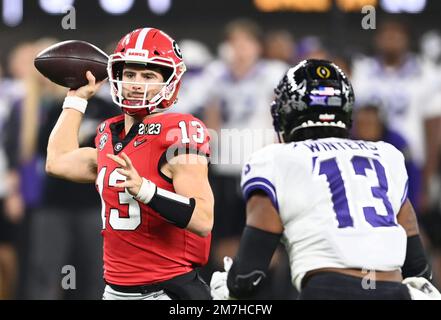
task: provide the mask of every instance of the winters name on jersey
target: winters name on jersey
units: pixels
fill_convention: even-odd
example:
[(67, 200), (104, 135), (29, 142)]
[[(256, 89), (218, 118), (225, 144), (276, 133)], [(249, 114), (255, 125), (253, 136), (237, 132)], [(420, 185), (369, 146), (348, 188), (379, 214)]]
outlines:
[[(375, 145), (368, 142), (367, 141), (347, 140), (340, 141), (336, 140), (329, 140), (325, 141), (306, 141), (301, 143), (309, 148), (312, 153), (316, 152), (338, 150), (368, 150), (375, 151), (379, 149)], [(293, 146), (295, 147), (300, 143), (297, 143)]]
[(139, 124), (138, 135), (159, 135), (161, 131), (161, 123), (149, 123), (147, 124), (141, 123)]

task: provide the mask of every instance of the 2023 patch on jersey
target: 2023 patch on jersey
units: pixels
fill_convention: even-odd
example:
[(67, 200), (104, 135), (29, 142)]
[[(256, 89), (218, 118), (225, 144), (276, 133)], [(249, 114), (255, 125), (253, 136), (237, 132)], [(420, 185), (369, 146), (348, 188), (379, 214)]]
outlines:
[(116, 163), (108, 158), (106, 154), (117, 154), (123, 151), (127, 154), (140, 175), (154, 182), (159, 187), (174, 193), (172, 180), (164, 175), (160, 170), (167, 160), (177, 154), (192, 152), (209, 157), (209, 135), (205, 126), (201, 121), (190, 115), (168, 113), (146, 118), (142, 123), (135, 126), (124, 136), (124, 116), (115, 117), (107, 120), (98, 127), (95, 142), (98, 154), (98, 174), (96, 182), (97, 189), (101, 197), (103, 228), (102, 233), (104, 240), (104, 277), (107, 282), (119, 285), (140, 285), (166, 280), (189, 271), (198, 265), (205, 264), (208, 258), (211, 236), (203, 238), (173, 225), (148, 206), (135, 200), (125, 189), (112, 187), (125, 178), (115, 170), (119, 167)]
[(364, 269), (368, 272), (374, 270), (390, 271), (400, 268), (404, 261), (406, 248), (406, 233), (398, 223), (396, 217), (407, 196), (407, 173), (405, 168), (403, 155), (393, 146), (384, 142), (372, 142), (333, 138), (328, 138), (284, 144), (270, 145), (253, 154), (243, 171), (241, 184), (245, 198), (249, 198), (256, 189), (264, 191), (272, 201), (279, 213), (284, 225), (284, 235), (285, 245), (290, 256), (292, 278), (298, 290), (305, 273), (311, 270), (328, 267)]

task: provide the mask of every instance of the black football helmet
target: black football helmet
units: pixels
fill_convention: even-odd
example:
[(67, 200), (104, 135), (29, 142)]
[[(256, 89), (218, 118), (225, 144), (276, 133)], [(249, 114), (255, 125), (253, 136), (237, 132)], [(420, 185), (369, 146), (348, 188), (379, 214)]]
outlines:
[(347, 77), (341, 69), (335, 64), (329, 61), (323, 60), (309, 59), (301, 62), (288, 70), (275, 90), (276, 97), (271, 107), (274, 127), (279, 136), (279, 140), (285, 142), (297, 140), (303, 140), (296, 137), (302, 129), (317, 127), (323, 128), (327, 127), (338, 128), (347, 132), (351, 128), (352, 119), (351, 119), (354, 100), (354, 93), (351, 85)]

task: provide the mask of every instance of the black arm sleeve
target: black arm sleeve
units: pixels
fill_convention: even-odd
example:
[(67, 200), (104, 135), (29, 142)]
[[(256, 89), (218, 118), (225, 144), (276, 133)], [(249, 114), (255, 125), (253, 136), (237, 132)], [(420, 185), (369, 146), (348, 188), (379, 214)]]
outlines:
[(407, 243), (406, 256), (404, 264), (402, 268), (402, 273), (404, 278), (411, 277), (424, 277), (430, 281), (432, 277), (432, 272), (425, 255), (421, 240), (419, 235), (415, 235), (407, 238)]
[(242, 299), (251, 298), (261, 282), (265, 277), (274, 252), (280, 240), (281, 234), (276, 234), (256, 228), (250, 226), (246, 226), (242, 235), (238, 253), (228, 274), (227, 283), (231, 297)]
[(157, 187), (155, 194), (148, 204), (152, 208), (168, 221), (173, 224), (180, 228), (186, 228), (190, 221), (194, 211), (196, 203), (194, 198), (187, 198), (162, 189)]

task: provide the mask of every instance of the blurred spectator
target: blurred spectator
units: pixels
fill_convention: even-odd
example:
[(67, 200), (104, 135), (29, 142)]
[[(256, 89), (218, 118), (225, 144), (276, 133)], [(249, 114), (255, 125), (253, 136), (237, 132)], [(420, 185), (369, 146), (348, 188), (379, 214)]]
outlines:
[(347, 55), (341, 54), (343, 55), (337, 55), (330, 58), (330, 60), (340, 67), (345, 74), (350, 78), (352, 77), (352, 63), (351, 58)]
[(21, 221), (24, 212), (23, 203), (19, 189), (19, 181), (18, 174), (14, 166), (15, 162), (13, 158), (14, 150), (14, 145), (17, 142), (14, 136), (9, 136), (7, 128), (10, 124), (11, 97), (4, 91), (10, 88), (3, 80), (2, 75), (2, 71), (0, 68), (0, 129), (2, 133), (0, 140), (0, 300), (16, 298), (18, 267), (19, 266), (17, 254), (17, 230), (18, 225)]
[[(252, 152), (260, 148), (266, 144), (274, 142), (275, 137), (270, 114), (270, 107), (273, 96), (273, 89), (279, 81), (288, 67), (282, 62), (261, 59), (263, 51), (262, 42), (262, 33), (259, 27), (252, 21), (241, 19), (229, 23), (225, 30), (225, 40), (220, 47), (221, 60), (213, 62), (205, 71), (212, 79), (212, 86), (208, 99), (209, 104), (206, 110), (206, 121), (207, 127), (216, 130), (218, 134), (217, 139), (213, 134), (212, 163), (212, 179), (211, 183), (215, 199), (215, 220), (214, 224), (212, 253), (210, 257), (210, 262), (217, 270), (221, 265), (225, 255), (234, 256), (237, 250), (240, 236), (245, 223), (245, 206), (240, 189), (240, 176), (243, 163)], [(287, 270), (279, 284), (282, 283), (278, 290), (264, 289), (263, 293), (266, 298), (270, 297), (277, 298), (277, 294), (285, 294), (284, 288), (291, 287)], [(286, 258), (282, 266), (279, 259), (278, 267), (282, 268), (287, 265)]]
[(281, 29), (283, 30), (273, 30), (265, 34), (264, 43), (264, 58), (272, 60), (277, 60), (281, 61), (290, 65), (295, 63), (296, 55), (296, 47), (294, 39), (292, 35), (289, 31)]
[[(25, 201), (22, 195), (21, 170), (20, 163), (21, 159), (20, 148), (21, 143), (18, 132), (20, 119), (17, 118), (17, 108), (18, 102), (24, 99), (26, 90), (25, 79), (31, 74), (29, 66), (33, 64), (34, 48), (32, 42), (25, 42), (13, 49), (9, 57), (8, 71), (13, 78), (4, 78), (0, 75), (0, 126), (2, 133), (0, 149), (6, 154), (7, 168), (1, 167), (3, 178), (0, 179), (4, 193), (0, 216), (0, 235), (2, 246), (0, 255), (2, 275), (0, 296), (9, 299), (19, 297), (24, 265), (24, 253), (26, 249), (22, 240), (23, 230), (23, 221), (25, 217)], [(38, 184), (35, 189), (38, 190)]]
[[(426, 240), (424, 244), (428, 247), (430, 255), (433, 273), (433, 282), (439, 290), (441, 287), (441, 214), (441, 166), (439, 166), (437, 170), (437, 174), (431, 189), (430, 188), (432, 202), (429, 211), (425, 214), (419, 217), (419, 222), (422, 227), (424, 238)], [(441, 152), (439, 156), (441, 157)]]
[(3, 98), (7, 100), (8, 105), (12, 106), (19, 100), (23, 99), (25, 92), (25, 85), (24, 81), (29, 73), (29, 68), (27, 67), (33, 63), (34, 48), (32, 42), (25, 42), (20, 44), (11, 51), (8, 58), (8, 71), (11, 77), (9, 78), (3, 78), (1, 84), (0, 93)]
[(329, 53), (318, 36), (308, 36), (301, 39), (298, 43), (297, 49), (297, 53), (298, 61), (301, 61), (307, 59), (320, 59), (329, 60)]
[(441, 66), (441, 33), (436, 30), (432, 30), (423, 34), (420, 40), (421, 57), (423, 65), (430, 69), (437, 69), (438, 71)]
[(209, 87), (213, 78), (208, 76), (203, 72), (205, 67), (214, 59), (208, 48), (202, 43), (196, 40), (190, 39), (185, 39), (180, 41), (179, 45), (188, 71), (183, 75), (183, 79), (176, 105), (172, 108), (170, 112), (186, 113), (190, 113), (198, 117), (202, 117), (202, 110), (206, 101)]
[(37, 206), (40, 200), (43, 172), (42, 159), (33, 156), (36, 144), (36, 133), (38, 129), (38, 110), (35, 106), (37, 99), (37, 91), (40, 87), (55, 94), (54, 85), (37, 74), (33, 65), (33, 60), (38, 51), (50, 44), (56, 40), (44, 39), (38, 43), (28, 42), (20, 44), (12, 51), (9, 57), (9, 71), (11, 78), (5, 81), (2, 86), (7, 95), (11, 110), (7, 125), (4, 130), (6, 138), (10, 166), (16, 170), (12, 176), (13, 186), (11, 190), (15, 199), (11, 205), (15, 210), (20, 209), (24, 219), (12, 231), (16, 239), (18, 250), (18, 279), (17, 298), (23, 297), (27, 273), (28, 249), (29, 215), (33, 207)]
[(401, 134), (409, 146), (411, 156), (417, 167), (419, 173), (411, 183), (415, 186), (418, 200), (414, 204), (418, 213), (427, 209), (428, 203), (427, 194), (427, 187), (437, 168), (441, 118), (441, 98), (438, 74), (423, 68), (416, 56), (409, 52), (409, 31), (404, 24), (396, 21), (387, 21), (377, 31), (375, 39), (375, 46), (378, 55), (373, 58), (361, 59), (354, 64), (353, 76), (353, 86), (359, 103), (369, 103), (372, 99), (382, 101), (390, 128)]
[(416, 180), (414, 176), (418, 176), (418, 170), (416, 165), (412, 159), (408, 145), (404, 138), (398, 133), (388, 128), (385, 113), (379, 105), (373, 102), (370, 104), (365, 104), (354, 109), (353, 124), (352, 135), (354, 139), (373, 141), (384, 141), (390, 143), (403, 153), (409, 178), (408, 193), (408, 197), (411, 202), (416, 202), (418, 196), (417, 192), (418, 188), (414, 185)]
[(39, 119), (41, 110), (39, 108), (39, 98), (46, 100), (58, 95), (61, 97), (65, 89), (59, 87), (40, 75), (34, 67), (33, 62), (36, 55), (44, 48), (56, 42), (56, 39), (44, 38), (36, 42), (29, 42), (19, 45), (12, 53), (9, 60), (9, 69), (12, 77), (10, 86), (16, 93), (14, 99), (12, 100), (13, 106), (10, 119), (14, 124), (11, 128), (17, 139), (16, 150), (16, 164), (20, 171), (20, 179), (25, 180), (21, 185), (21, 190), (27, 207), (30, 208), (37, 206), (40, 200), (41, 183), (43, 172), (42, 160), (37, 157), (35, 153), (37, 142), (37, 134), (39, 126)]
[[(217, 61), (210, 65), (206, 71), (215, 76), (214, 83), (210, 96), (206, 122), (208, 127), (216, 130), (220, 133), (222, 128), (226, 132), (226, 129), (258, 129), (263, 130), (272, 128), (270, 117), (269, 107), (273, 97), (272, 86), (278, 82), (286, 69), (284, 64), (261, 59), (262, 49), (262, 34), (260, 28), (252, 22), (247, 20), (237, 20), (227, 25), (225, 41), (221, 47), (222, 61)], [(237, 163), (232, 163), (231, 152), (241, 152), (242, 148), (234, 150), (229, 140), (222, 141), (222, 136), (220, 136), (219, 145), (213, 148), (213, 157), (219, 157), (212, 168), (216, 178), (213, 188), (215, 196), (219, 196), (218, 206), (219, 214), (215, 218), (214, 237), (238, 236), (242, 230), (244, 215), (244, 205), (242, 197), (239, 191), (239, 182), (242, 163), (245, 159), (238, 159)], [(243, 138), (238, 131), (234, 142), (239, 142)], [(272, 137), (260, 143), (265, 144), (273, 142)], [(230, 148), (223, 151), (223, 145)], [(220, 188), (216, 190), (218, 183)]]
[[(430, 185), (428, 189), (428, 196), (429, 208), (428, 212), (420, 217), (419, 221), (423, 227), (424, 233), (427, 237), (427, 240), (431, 256), (434, 281), (438, 288), (441, 288), (441, 201), (441, 164), (439, 161), (436, 175), (430, 181)], [(441, 33), (437, 30), (432, 30), (423, 34), (420, 40), (421, 60), (425, 72), (433, 72), (440, 75), (441, 67)], [(441, 77), (438, 77), (437, 88), (441, 90)], [(438, 160), (441, 156), (441, 150), (438, 150)]]

